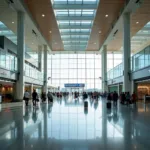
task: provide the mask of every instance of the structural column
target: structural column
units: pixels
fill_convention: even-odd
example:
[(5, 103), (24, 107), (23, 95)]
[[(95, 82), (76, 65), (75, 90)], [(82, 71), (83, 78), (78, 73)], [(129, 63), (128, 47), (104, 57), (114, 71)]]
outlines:
[(101, 54), (102, 58), (101, 56), (102, 64), (101, 62), (102, 66), (102, 90), (103, 92), (107, 91), (107, 46), (105, 45)]
[(23, 99), (24, 91), (24, 84), (25, 80), (24, 76), (25, 62), (25, 44), (24, 35), (25, 31), (24, 26), (24, 21), (25, 17), (23, 12), (18, 12), (17, 15), (17, 49), (18, 65), (18, 78), (16, 84), (16, 95), (15, 93), (16, 99), (17, 101), (21, 101)]
[(38, 47), (38, 66), (40, 73), (42, 70), (42, 46), (40, 44)]
[(33, 88), (33, 84), (31, 84), (30, 89), (30, 98), (32, 99)]
[(124, 29), (123, 37), (123, 41), (124, 39), (123, 44), (123, 71), (124, 69), (123, 73), (124, 77), (123, 78), (123, 88), (124, 92), (129, 92), (127, 91), (131, 92), (131, 81), (130, 81), (131, 79), (130, 74), (131, 70), (130, 67), (131, 69), (130, 60), (131, 49), (130, 28), (130, 13), (126, 13), (125, 15), (124, 13), (123, 20), (123, 31)]
[(47, 56), (48, 54), (47, 49), (47, 45), (44, 45), (44, 84), (43, 91), (47, 93), (47, 88), (48, 90), (47, 85), (48, 80), (47, 69)]

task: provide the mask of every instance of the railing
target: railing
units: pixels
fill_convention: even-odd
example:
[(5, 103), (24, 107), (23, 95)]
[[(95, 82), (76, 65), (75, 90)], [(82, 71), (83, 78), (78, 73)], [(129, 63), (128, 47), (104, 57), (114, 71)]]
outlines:
[[(16, 56), (10, 53), (7, 53), (7, 54), (3, 52), (0, 50), (0, 68), (6, 69), (10, 71), (18, 72), (18, 66), (17, 68), (18, 64), (18, 61)], [(43, 81), (43, 74), (36, 68), (26, 63), (25, 64), (25, 76), (32, 77), (30, 78), (36, 79), (42, 81)]]
[(42, 81), (43, 81), (43, 73), (40, 72), (40, 71), (26, 63), (25, 66), (25, 76), (32, 77), (30, 78), (36, 79)]
[[(140, 69), (144, 68), (148, 66), (150, 66), (150, 46), (147, 47), (141, 51), (136, 54), (132, 56), (130, 60), (131, 60), (131, 71), (136, 71)], [(122, 63), (120, 64), (107, 72), (107, 80), (113, 79), (119, 77), (123, 75), (123, 65)]]
[(107, 80), (109, 80), (115, 78), (116, 78), (123, 75), (123, 67), (122, 63), (118, 65), (109, 71), (107, 73)]

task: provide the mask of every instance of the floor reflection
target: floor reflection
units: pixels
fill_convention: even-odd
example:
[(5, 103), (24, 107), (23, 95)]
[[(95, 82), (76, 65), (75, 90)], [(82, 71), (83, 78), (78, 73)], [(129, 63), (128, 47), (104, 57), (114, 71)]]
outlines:
[(150, 129), (149, 125), (150, 121), (149, 122), (150, 112), (149, 114), (150, 107), (148, 103), (146, 107), (141, 103), (136, 106), (131, 106), (131, 108), (124, 106), (120, 105), (116, 108), (106, 109), (106, 102), (103, 98), (96, 101), (92, 99), (88, 100), (88, 108), (84, 108), (84, 101), (80, 98), (75, 100), (71, 97), (65, 97), (60, 99), (55, 98), (54, 103), (46, 104), (40, 104), (36, 107), (29, 106), (27, 107), (8, 107), (1, 110), (0, 115), (0, 140), (1, 150), (11, 149), (16, 150), (37, 149), (41, 150), (41, 149), (45, 150), (49, 149), (56, 150), (96, 150), (105, 149), (124, 150), (137, 149), (141, 150), (150, 149), (150, 145), (149, 140), (150, 136), (149, 133)]

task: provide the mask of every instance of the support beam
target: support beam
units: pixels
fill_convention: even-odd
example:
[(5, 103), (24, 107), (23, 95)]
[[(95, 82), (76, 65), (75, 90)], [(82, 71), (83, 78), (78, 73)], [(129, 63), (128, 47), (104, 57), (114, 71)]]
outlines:
[(102, 66), (102, 90), (103, 92), (108, 91), (107, 84), (107, 48), (106, 44), (103, 48), (103, 50), (101, 54), (102, 56), (102, 60), (101, 58), (102, 62), (102, 64), (101, 62)]
[(92, 27), (92, 25), (59, 25), (59, 29), (91, 29)]
[(67, 21), (68, 19), (68, 21), (72, 20), (79, 21), (84, 21), (82, 20), (87, 21), (93, 21), (94, 20), (94, 16), (56, 16), (56, 20), (59, 21)]
[(44, 63), (44, 83), (43, 92), (46, 92), (46, 94), (48, 89), (47, 86), (48, 79), (47, 72), (47, 61), (48, 57), (47, 54), (48, 56), (47, 45), (44, 45), (44, 61), (43, 59)]
[(131, 67), (130, 62), (131, 46), (130, 31), (130, 13), (126, 13), (125, 15), (124, 13), (123, 20), (123, 41), (124, 39), (123, 44), (124, 48), (123, 49), (123, 71), (124, 69), (123, 73), (124, 71), (123, 76), (124, 74), (123, 79), (123, 91), (126, 92), (131, 92), (131, 76), (130, 78), (131, 74), (130, 76), (131, 69), (130, 69)]
[(86, 35), (90, 36), (90, 32), (63, 32), (65, 33), (61, 33), (61, 35)]
[(40, 44), (38, 47), (38, 68), (41, 73), (42, 70), (42, 46)]
[(17, 38), (18, 36), (17, 41), (17, 48), (18, 64), (18, 78), (16, 84), (16, 98), (14, 98), (18, 101), (22, 101), (23, 100), (24, 90), (24, 85), (25, 79), (24, 75), (25, 67), (25, 39), (24, 41), (25, 34), (24, 36), (25, 32), (24, 23), (25, 17), (23, 12), (18, 12), (17, 15)]
[(53, 7), (54, 10), (65, 10), (69, 9), (70, 10), (71, 9), (76, 10), (74, 9), (79, 10), (86, 9), (86, 10), (90, 9), (89, 10), (93, 9), (91, 10), (96, 9), (97, 9), (97, 4), (83, 4), (85, 5), (77, 4), (54, 4)]

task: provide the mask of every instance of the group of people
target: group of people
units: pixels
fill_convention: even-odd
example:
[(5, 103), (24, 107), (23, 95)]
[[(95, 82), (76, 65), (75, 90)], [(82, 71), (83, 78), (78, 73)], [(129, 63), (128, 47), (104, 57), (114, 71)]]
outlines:
[[(32, 95), (32, 98), (33, 106), (36, 106), (36, 103), (39, 102), (39, 96), (37, 92), (35, 91), (37, 90), (33, 90), (33, 92), (31, 96), (30, 94), (27, 89), (24, 94), (24, 97), (23, 98), (25, 101), (26, 106), (28, 106), (29, 99), (30, 99)], [(45, 102), (48, 97), (48, 102), (53, 102), (53, 97), (51, 92), (50, 91), (46, 94), (45, 92), (42, 92), (41, 97), (42, 102)]]
[(122, 92), (119, 97), (118, 93), (115, 91), (114, 92), (108, 93), (107, 100), (112, 100), (113, 101), (115, 106), (117, 106), (117, 102), (119, 98), (120, 99), (120, 103), (123, 104), (129, 105), (130, 104), (134, 104), (132, 103), (136, 104), (137, 97), (134, 91), (132, 95), (131, 96), (129, 92)]

